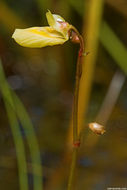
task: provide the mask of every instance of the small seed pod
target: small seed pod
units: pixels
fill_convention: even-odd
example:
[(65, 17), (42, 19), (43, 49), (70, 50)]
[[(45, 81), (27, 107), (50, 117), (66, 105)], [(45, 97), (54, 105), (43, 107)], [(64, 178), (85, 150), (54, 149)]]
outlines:
[(95, 122), (91, 123), (88, 124), (88, 125), (91, 130), (96, 134), (101, 135), (107, 131), (104, 130), (104, 126), (99, 124)]

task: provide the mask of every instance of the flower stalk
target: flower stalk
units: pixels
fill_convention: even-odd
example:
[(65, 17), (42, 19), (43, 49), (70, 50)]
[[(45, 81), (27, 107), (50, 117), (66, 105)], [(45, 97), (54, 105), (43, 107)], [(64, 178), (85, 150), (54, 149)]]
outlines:
[(78, 57), (76, 66), (76, 70), (75, 85), (74, 97), (73, 110), (73, 147), (72, 160), (71, 165), (69, 178), (68, 183), (68, 188), (66, 189), (70, 190), (72, 189), (72, 185), (73, 183), (75, 170), (76, 166), (77, 156), (78, 149), (80, 146), (80, 137), (78, 133), (78, 104), (79, 94), (79, 90), (80, 80), (82, 72), (82, 64), (81, 60), (84, 50), (84, 44), (82, 36), (80, 35), (76, 28), (72, 26), (72, 28), (71, 28), (74, 33), (75, 31), (76, 39), (79, 39), (80, 47), (78, 54)]

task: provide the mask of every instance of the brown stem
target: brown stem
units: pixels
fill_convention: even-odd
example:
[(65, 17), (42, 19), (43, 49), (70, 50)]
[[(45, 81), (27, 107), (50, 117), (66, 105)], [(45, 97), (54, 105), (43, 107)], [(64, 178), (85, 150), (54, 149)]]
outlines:
[(84, 44), (82, 36), (80, 34), (77, 29), (73, 26), (71, 26), (71, 30), (75, 32), (75, 33), (78, 37), (79, 39), (80, 47), (79, 51), (78, 56), (76, 67), (76, 71), (75, 84), (74, 99), (73, 112), (73, 143), (74, 145), (77, 144), (78, 138), (78, 103), (79, 91), (80, 77), (81, 79), (82, 70), (81, 59), (84, 49)]
[(73, 115), (73, 143), (75, 143), (78, 139), (77, 140), (78, 136), (78, 105), (79, 89), (80, 78), (81, 76), (82, 68), (80, 62), (81, 64), (80, 60), (81, 58), (80, 53), (80, 49), (79, 52), (76, 68), (76, 72), (75, 83), (74, 100)]
[(73, 111), (73, 149), (72, 160), (70, 172), (68, 184), (68, 190), (71, 190), (72, 188), (73, 181), (74, 177), (74, 172), (76, 167), (77, 153), (77, 149), (80, 145), (80, 141), (78, 133), (78, 105), (79, 91), (80, 77), (81, 79), (82, 70), (81, 59), (84, 49), (84, 45), (82, 36), (80, 35), (76, 28), (72, 26), (71, 29), (71, 30), (75, 32), (79, 39), (80, 47), (78, 55), (77, 63), (76, 67), (76, 71), (75, 86), (74, 96)]

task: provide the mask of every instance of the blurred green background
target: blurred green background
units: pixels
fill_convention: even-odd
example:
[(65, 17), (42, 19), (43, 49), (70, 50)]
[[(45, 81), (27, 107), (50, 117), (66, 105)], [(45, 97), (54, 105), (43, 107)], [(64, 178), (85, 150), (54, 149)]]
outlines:
[[(88, 86), (84, 84), (85, 91), (88, 96), (81, 96), (81, 102), (85, 107), (83, 121), (84, 126), (90, 122), (96, 121), (102, 124), (106, 127), (106, 133), (102, 136), (98, 137), (86, 128), (82, 144), (79, 153), (75, 181), (74, 185), (75, 189), (84, 190), (102, 190), (111, 187), (127, 187), (127, 101), (127, 83), (126, 79), (127, 69), (127, 4), (126, 0), (97, 0), (94, 6), (95, 0), (22, 0), (18, 1), (10, 0), (1, 0), (0, 3), (0, 99), (0, 189), (8, 190), (29, 190), (42, 190), (42, 180), (43, 182), (43, 189), (50, 190), (62, 190), (67, 189), (67, 185), (69, 170), (71, 153), (66, 157), (66, 152), (70, 148), (71, 137), (68, 138), (72, 108), (73, 94), (77, 53), (79, 46), (68, 41), (62, 46), (47, 47), (40, 49), (30, 49), (19, 46), (11, 37), (15, 28), (22, 28), (47, 25), (45, 14), (48, 8), (53, 13), (59, 14), (67, 21), (76, 27), (83, 35), (84, 41), (86, 45), (86, 52), (90, 52), (88, 56), (92, 59), (83, 63), (89, 67), (84, 67), (87, 74), (83, 76)], [(89, 80), (87, 76), (92, 76)], [(93, 43), (97, 45), (88, 45)], [(88, 47), (93, 47), (93, 50)]]

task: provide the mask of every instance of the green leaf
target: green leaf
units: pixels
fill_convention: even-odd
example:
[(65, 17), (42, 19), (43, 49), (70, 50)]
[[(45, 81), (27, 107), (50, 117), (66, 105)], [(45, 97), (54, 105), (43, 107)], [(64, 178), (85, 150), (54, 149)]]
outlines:
[(100, 40), (103, 45), (108, 52), (120, 67), (127, 75), (127, 50), (126, 48), (116, 35), (106, 22), (103, 22), (103, 24), (101, 28), (100, 35)]

